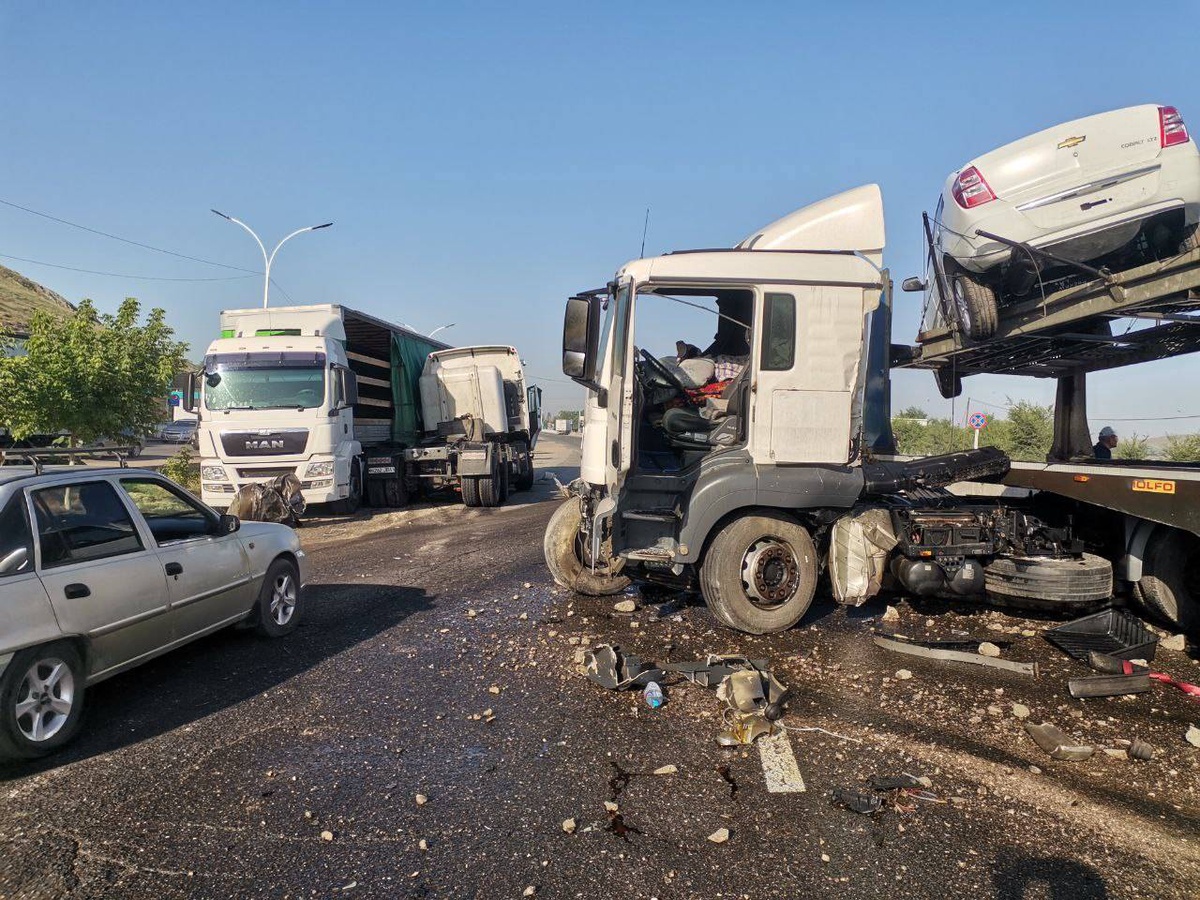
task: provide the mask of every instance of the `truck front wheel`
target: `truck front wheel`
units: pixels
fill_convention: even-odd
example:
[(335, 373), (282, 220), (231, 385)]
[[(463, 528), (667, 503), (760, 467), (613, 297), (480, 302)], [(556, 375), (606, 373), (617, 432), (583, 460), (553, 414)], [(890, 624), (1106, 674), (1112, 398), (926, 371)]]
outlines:
[(519, 456), (519, 472), (515, 484), (516, 491), (527, 491), (533, 488), (535, 477), (532, 455), (528, 450)]
[(594, 568), (588, 559), (587, 537), (581, 533), (582, 516), (580, 498), (572, 497), (561, 505), (551, 518), (545, 531), (543, 549), (547, 565), (555, 582), (561, 587), (590, 596), (605, 596), (622, 593), (631, 583), (631, 579), (620, 574), (620, 564), (614, 565), (607, 560), (598, 561)]
[(809, 532), (795, 520), (783, 514), (766, 512), (741, 517), (728, 523), (714, 538), (700, 567), (701, 590), (709, 609), (722, 624), (743, 632), (761, 634), (785, 630), (796, 624), (809, 608), (815, 593), (818, 572), (815, 548)]
[(362, 468), (360, 462), (356, 459), (351, 462), (348, 496), (331, 504), (335, 515), (352, 515), (358, 511), (362, 503), (363, 487)]
[(1200, 538), (1176, 529), (1160, 530), (1153, 535), (1144, 555), (1143, 576), (1137, 584), (1137, 595), (1149, 610), (1175, 627), (1192, 634), (1200, 634)]

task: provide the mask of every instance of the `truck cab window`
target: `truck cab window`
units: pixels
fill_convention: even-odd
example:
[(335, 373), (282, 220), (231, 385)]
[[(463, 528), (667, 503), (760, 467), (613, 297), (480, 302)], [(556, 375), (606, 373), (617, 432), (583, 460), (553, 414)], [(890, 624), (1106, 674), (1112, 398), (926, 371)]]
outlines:
[(795, 363), (796, 318), (795, 298), (789, 294), (770, 293), (765, 296), (762, 347), (760, 363), (761, 369), (769, 371), (786, 371), (791, 369)]

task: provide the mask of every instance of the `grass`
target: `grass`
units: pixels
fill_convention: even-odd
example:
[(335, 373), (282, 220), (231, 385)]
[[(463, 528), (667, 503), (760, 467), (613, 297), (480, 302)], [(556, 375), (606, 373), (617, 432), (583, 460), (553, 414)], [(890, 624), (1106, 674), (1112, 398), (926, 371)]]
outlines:
[(74, 309), (69, 302), (56, 293), (12, 270), (0, 265), (0, 329), (19, 331), (28, 324), (34, 312), (41, 310), (64, 313), (69, 313)]

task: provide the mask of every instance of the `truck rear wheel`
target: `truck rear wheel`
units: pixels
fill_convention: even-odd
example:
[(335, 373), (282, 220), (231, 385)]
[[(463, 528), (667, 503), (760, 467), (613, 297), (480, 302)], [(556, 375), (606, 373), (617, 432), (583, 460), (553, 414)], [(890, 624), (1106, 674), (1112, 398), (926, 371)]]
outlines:
[(1086, 553), (1080, 558), (1057, 559), (1033, 557), (999, 557), (985, 568), (986, 595), (997, 602), (1022, 608), (1041, 609), (1090, 608), (1112, 597), (1113, 581), (1111, 562), (1101, 557)]
[(561, 505), (551, 518), (544, 534), (543, 549), (547, 565), (556, 584), (569, 590), (591, 596), (607, 596), (622, 593), (631, 583), (631, 579), (620, 574), (620, 562), (614, 566), (608, 561), (598, 561), (594, 572), (588, 557), (587, 538), (579, 532), (582, 521), (581, 504), (579, 497), (571, 497)]
[(1172, 625), (1192, 634), (1200, 633), (1200, 538), (1176, 529), (1156, 531), (1147, 547), (1143, 564), (1143, 576), (1137, 584), (1139, 598), (1148, 610)]
[(367, 497), (369, 506), (376, 508), (383, 508), (387, 506), (386, 495), (386, 490), (384, 482), (378, 479), (369, 479), (367, 485)]
[(502, 462), (500, 466), (498, 475), (499, 481), (499, 503), (502, 504), (507, 500), (511, 493), (511, 485), (512, 479), (510, 462)]
[(743, 632), (762, 634), (789, 629), (801, 619), (811, 604), (817, 584), (817, 558), (811, 535), (800, 523), (780, 513), (764, 513), (743, 516), (728, 523), (713, 540), (700, 567), (701, 590), (711, 612), (724, 625)]
[(403, 478), (398, 477), (387, 480), (384, 484), (384, 505), (389, 508), (401, 508), (408, 504), (408, 490)]

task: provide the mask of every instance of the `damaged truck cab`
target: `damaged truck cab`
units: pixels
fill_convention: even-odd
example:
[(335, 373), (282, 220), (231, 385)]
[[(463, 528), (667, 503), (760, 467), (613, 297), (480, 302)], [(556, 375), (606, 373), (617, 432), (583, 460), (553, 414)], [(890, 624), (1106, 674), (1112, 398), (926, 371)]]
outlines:
[[(677, 252), (627, 263), (605, 288), (573, 296), (567, 303), (563, 344), (563, 373), (588, 388), (580, 478), (547, 527), (543, 549), (557, 583), (588, 595), (616, 594), (636, 580), (701, 591), (716, 619), (735, 629), (759, 634), (792, 627), (806, 612), (827, 567), (837, 599), (859, 604), (890, 578), (917, 594), (983, 595), (985, 566), (1006, 554), (1042, 554), (1053, 560), (1078, 554), (1068, 530), (1050, 528), (1026, 512), (989, 501), (964, 501), (941, 488), (964, 478), (998, 478), (1008, 470), (1007, 456), (988, 450), (904, 463), (895, 460), (890, 425), (891, 281), (882, 266), (886, 232), (879, 186), (869, 184), (805, 207), (759, 230), (731, 249)], [(653, 323), (675, 307), (704, 309), (717, 332), (707, 351), (681, 341), (679, 359), (658, 358), (645, 344), (662, 336), (637, 333), (643, 310)], [(1095, 593), (1111, 594), (1111, 568)]]

